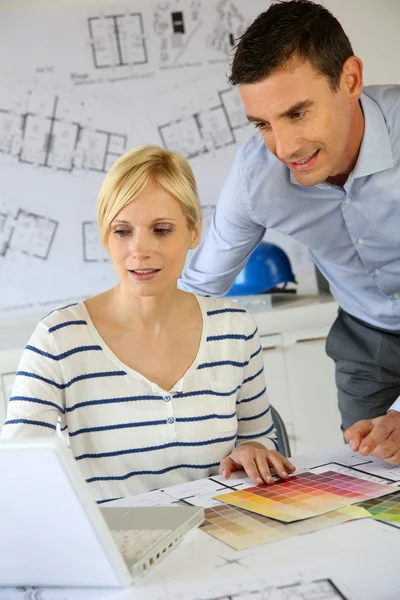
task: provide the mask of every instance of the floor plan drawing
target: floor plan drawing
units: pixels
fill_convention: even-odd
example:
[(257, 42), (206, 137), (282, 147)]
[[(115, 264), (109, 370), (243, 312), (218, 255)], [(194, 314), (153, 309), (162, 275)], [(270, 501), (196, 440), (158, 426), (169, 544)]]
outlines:
[(400, 483), (400, 465), (393, 465), (379, 461), (373, 460), (374, 461), (364, 462), (359, 465), (353, 465), (349, 466), (338, 462), (329, 463), (316, 467), (311, 470), (314, 473), (321, 473), (330, 470), (349, 475), (367, 481), (387, 484)]
[(341, 593), (332, 581), (327, 579), (303, 583), (296, 583), (288, 585), (276, 587), (267, 587), (263, 589), (253, 590), (204, 599), (205, 600), (338, 600), (340, 599), (345, 600), (345, 596)]
[(9, 246), (10, 237), (12, 236), (11, 220), (10, 216), (5, 212), (0, 212), (0, 257), (4, 257)]
[(109, 262), (109, 257), (106, 249), (101, 244), (98, 225), (95, 221), (86, 221), (82, 223), (82, 238), (83, 258), (84, 262)]
[(141, 13), (135, 12), (136, 13), (107, 15), (102, 17), (98, 16), (88, 18), (88, 27), (90, 38), (90, 43), (92, 50), (93, 62), (95, 69), (102, 69), (110, 67), (118, 67), (132, 65), (142, 65), (148, 63), (148, 55), (144, 33), (143, 18)]
[(178, 151), (188, 159), (196, 157), (214, 150), (218, 150), (237, 143), (235, 133), (237, 129), (245, 127), (249, 125), (235, 90), (232, 88), (217, 92), (219, 103), (205, 110), (194, 113), (177, 120), (166, 123), (158, 127), (159, 134), (163, 145), (166, 149)]
[(177, 2), (157, 2), (153, 15), (153, 28), (154, 32), (159, 39), (159, 62), (160, 68), (171, 67), (175, 66), (182, 61), (186, 61), (189, 65), (193, 60), (185, 56), (186, 51), (193, 41), (202, 24), (201, 18), (200, 20), (202, 0), (193, 0), (190, 2), (183, 3)]
[(43, 260), (47, 260), (59, 225), (56, 220), (21, 209), (19, 209), (16, 214), (15, 218), (10, 214), (0, 212), (0, 257), (6, 257), (9, 250), (16, 251), (31, 257)]
[(21, 594), (20, 598), (22, 599), (20, 600), (43, 600), (43, 593), (44, 589), (38, 588), (18, 587), (20, 588), (16, 588), (19, 593)]
[(215, 7), (216, 13), (216, 19), (214, 27), (211, 33), (207, 36), (206, 41), (207, 46), (212, 49), (227, 55), (231, 52), (237, 42), (238, 38), (244, 33), (246, 22), (244, 17), (239, 10), (235, 3), (230, 0), (220, 0)]
[[(21, 112), (10, 108), (0, 110), (0, 152), (15, 157), (19, 163), (71, 172), (76, 169), (106, 172), (114, 161), (125, 151), (127, 140), (127, 135), (93, 127), (74, 118), (69, 101), (58, 96), (45, 97), (28, 92), (26, 103), (26, 111)], [(79, 102), (78, 112), (85, 112), (84, 102)]]
[[(304, 582), (297, 582), (280, 586), (267, 586), (257, 589), (251, 588), (233, 593), (212, 595), (204, 595), (191, 593), (177, 596), (167, 596), (171, 600), (206, 600), (347, 600), (331, 579), (321, 579)], [(0, 590), (0, 600), (35, 600), (75, 600), (84, 598), (88, 600), (96, 598), (93, 590), (70, 590), (21, 587), (17, 588), (9, 588), (7, 599)], [(152, 596), (146, 596), (146, 600), (152, 600)], [(145, 599), (144, 595), (140, 594), (140, 598)]]

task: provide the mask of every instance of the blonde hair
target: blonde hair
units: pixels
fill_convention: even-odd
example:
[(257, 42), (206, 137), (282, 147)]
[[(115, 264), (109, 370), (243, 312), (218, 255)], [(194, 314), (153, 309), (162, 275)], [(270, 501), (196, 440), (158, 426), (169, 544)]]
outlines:
[(186, 160), (177, 152), (165, 150), (155, 145), (147, 145), (135, 148), (122, 155), (112, 166), (106, 175), (99, 193), (97, 209), (97, 219), (100, 231), (102, 245), (106, 246), (112, 222), (118, 213), (141, 193), (150, 178), (161, 188), (173, 195), (181, 204), (189, 228), (201, 227), (201, 213), (196, 184), (192, 169)]

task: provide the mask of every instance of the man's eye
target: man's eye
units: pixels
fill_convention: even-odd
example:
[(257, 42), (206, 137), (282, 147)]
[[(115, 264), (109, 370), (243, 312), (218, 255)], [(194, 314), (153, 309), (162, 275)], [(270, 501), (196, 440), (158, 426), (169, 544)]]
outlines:
[(294, 120), (299, 120), (304, 116), (305, 112), (306, 111), (299, 111), (292, 114), (291, 117)]
[(259, 123), (254, 123), (256, 129), (265, 130), (266, 130), (270, 127), (265, 123), (261, 122)]
[(158, 235), (162, 236), (170, 234), (172, 230), (168, 228), (164, 227), (158, 227), (154, 228), (154, 233), (156, 233)]

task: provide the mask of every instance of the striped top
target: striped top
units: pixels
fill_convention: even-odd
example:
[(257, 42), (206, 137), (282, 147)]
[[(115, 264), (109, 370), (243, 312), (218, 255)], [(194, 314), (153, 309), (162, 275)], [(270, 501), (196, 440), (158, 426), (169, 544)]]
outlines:
[(249, 441), (258, 441), (271, 450), (277, 446), (264, 379), (262, 353), (256, 323), (243, 307), (229, 300), (197, 296), (203, 319), (202, 335), (196, 358), (184, 375), (170, 390), (164, 390), (120, 361), (104, 342), (94, 325), (83, 302), (57, 309), (40, 321), (23, 352), (8, 407), (7, 418), (0, 435), (4, 438), (55, 435), (58, 421), (95, 499), (100, 502), (217, 474), (220, 461), (230, 453), (235, 445)]

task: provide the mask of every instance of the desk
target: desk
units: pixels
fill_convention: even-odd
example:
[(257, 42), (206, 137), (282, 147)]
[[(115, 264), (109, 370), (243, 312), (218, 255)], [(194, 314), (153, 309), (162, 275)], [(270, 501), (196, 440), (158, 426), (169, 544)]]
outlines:
[[(348, 600), (400, 600), (400, 529), (371, 519), (365, 519), (336, 526), (325, 530), (240, 551), (236, 551), (198, 529), (189, 533), (175, 550), (154, 567), (152, 571), (134, 587), (123, 590), (27, 590), (0, 589), (0, 600), (218, 600), (265, 600), (262, 594), (239, 594), (245, 590), (250, 591), (273, 585), (282, 586), (297, 582), (329, 578)], [(348, 465), (359, 465), (360, 469), (368, 470), (374, 465), (359, 464), (366, 460), (346, 447), (335, 450), (329, 450), (292, 459), (298, 469), (307, 469), (332, 462)], [(297, 598), (318, 600), (329, 596), (295, 596)], [(400, 486), (400, 473), (394, 485)]]

